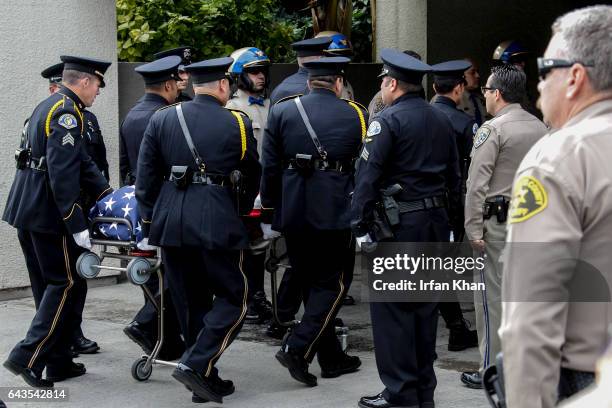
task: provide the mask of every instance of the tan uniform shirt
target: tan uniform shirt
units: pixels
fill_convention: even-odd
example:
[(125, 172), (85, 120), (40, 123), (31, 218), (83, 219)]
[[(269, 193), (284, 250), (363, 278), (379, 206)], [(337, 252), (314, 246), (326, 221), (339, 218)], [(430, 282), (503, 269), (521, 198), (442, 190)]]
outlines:
[(227, 102), (226, 107), (228, 108), (240, 110), (246, 113), (252, 121), (253, 132), (254, 136), (257, 141), (257, 148), (260, 158), (262, 154), (262, 144), (264, 133), (267, 123), (268, 114), (270, 107), (270, 99), (266, 98), (264, 101), (264, 107), (257, 104), (249, 104), (248, 99), (249, 95), (244, 91), (239, 88), (232, 98)]
[(474, 142), (471, 157), (471, 162), (468, 174), (465, 213), (465, 231), (469, 240), (483, 239), (483, 212), (482, 207), (487, 198), (502, 195), (510, 198), (512, 183), (517, 168), (525, 155), (538, 139), (542, 137), (547, 131), (546, 126), (535, 117), (522, 109), (519, 104), (509, 104), (499, 111), (495, 117), (482, 125), (474, 137)]
[[(547, 408), (555, 406), (560, 367), (593, 372), (596, 361), (609, 341), (607, 330), (612, 321), (612, 303), (554, 301), (555, 297), (563, 300), (568, 290), (568, 284), (586, 266), (597, 273), (582, 281), (588, 292), (609, 289), (612, 278), (612, 99), (592, 104), (574, 117), (562, 128), (541, 139), (530, 151), (521, 163), (515, 179), (509, 221), (502, 287), (503, 304), (502, 323), (499, 332), (502, 340), (506, 394), (509, 408)], [(522, 241), (541, 248), (532, 251), (518, 250)]]
[(470, 91), (466, 90), (463, 94), (461, 99), (456, 108), (464, 112), (476, 120), (476, 116), (475, 109), (477, 108), (481, 115), (482, 120), (484, 121), (492, 117), (486, 112), (484, 97), (477, 91), (473, 91), (475, 98), (477, 107), (476, 108), (470, 98)]

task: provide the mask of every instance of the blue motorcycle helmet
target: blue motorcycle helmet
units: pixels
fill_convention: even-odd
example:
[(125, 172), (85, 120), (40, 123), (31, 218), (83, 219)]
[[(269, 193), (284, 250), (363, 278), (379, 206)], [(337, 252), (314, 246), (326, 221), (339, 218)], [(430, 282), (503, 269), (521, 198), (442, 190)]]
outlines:
[(333, 31), (322, 31), (315, 36), (315, 38), (324, 37), (330, 37), (332, 41), (325, 52), (327, 55), (334, 56), (342, 56), (349, 57), (353, 55), (353, 48), (351, 43), (345, 35), (339, 32)]
[(230, 56), (234, 61), (229, 69), (229, 73), (235, 78), (238, 88), (244, 89), (251, 92), (255, 92), (252, 81), (248, 77), (247, 72), (264, 72), (265, 76), (265, 89), (267, 90), (269, 83), (269, 67), (271, 63), (270, 60), (263, 51), (255, 47), (244, 47), (233, 52)]

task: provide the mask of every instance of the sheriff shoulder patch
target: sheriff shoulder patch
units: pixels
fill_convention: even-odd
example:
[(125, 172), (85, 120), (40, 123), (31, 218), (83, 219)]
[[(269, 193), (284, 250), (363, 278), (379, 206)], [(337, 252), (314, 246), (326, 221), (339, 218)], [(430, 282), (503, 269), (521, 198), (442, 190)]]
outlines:
[(489, 136), (491, 132), (490, 128), (486, 126), (482, 126), (478, 131), (475, 136), (474, 139), (474, 148), (476, 149), (478, 148), (486, 141)]
[(377, 121), (373, 121), (369, 126), (366, 136), (371, 136), (369, 137), (379, 134), (381, 131), (381, 124)]
[(59, 117), (58, 122), (61, 126), (67, 129), (71, 129), (76, 127), (77, 125), (77, 121), (75, 117), (71, 114), (64, 114)]
[(540, 181), (531, 176), (521, 176), (514, 185), (514, 196), (512, 199), (509, 214), (509, 223), (516, 223), (522, 222), (532, 217), (541, 212), (547, 207), (548, 201), (547, 193)]

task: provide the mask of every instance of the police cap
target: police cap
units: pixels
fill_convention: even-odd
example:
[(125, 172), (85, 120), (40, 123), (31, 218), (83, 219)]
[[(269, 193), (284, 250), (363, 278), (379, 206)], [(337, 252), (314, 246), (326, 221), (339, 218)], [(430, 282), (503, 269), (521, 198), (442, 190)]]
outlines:
[(304, 63), (304, 65), (307, 70), (310, 77), (316, 76), (339, 75), (343, 76), (345, 68), (350, 61), (350, 59), (346, 57), (323, 57), (317, 60)]
[(178, 67), (181, 62), (181, 58), (177, 56), (168, 56), (143, 65), (139, 66), (134, 70), (142, 76), (146, 85), (150, 85), (163, 82), (169, 80), (179, 80), (178, 71)]
[(185, 70), (191, 75), (193, 83), (195, 84), (211, 82), (228, 77), (228, 69), (234, 60), (230, 57), (223, 57), (221, 58), (210, 59), (191, 64), (185, 67)]
[(332, 41), (332, 37), (317, 37), (319, 38), (306, 39), (292, 44), (292, 49), (296, 52), (298, 57), (319, 56), (325, 55), (325, 50), (328, 48)]
[(41, 76), (46, 79), (48, 79), (50, 83), (61, 83), (62, 79), (62, 74), (64, 67), (64, 63), (58, 63), (48, 67), (41, 72)]
[(383, 70), (379, 77), (387, 76), (412, 84), (420, 84), (424, 75), (432, 71), (432, 67), (429, 65), (411, 56), (397, 50), (386, 48), (381, 51), (381, 58), (384, 64), (383, 66)]
[(64, 70), (73, 70), (88, 73), (97, 76), (101, 82), (100, 87), (105, 87), (104, 76), (105, 72), (111, 64), (111, 62), (87, 57), (69, 56), (64, 55), (59, 57), (63, 63), (64, 61)]
[(181, 63), (178, 70), (183, 70), (184, 66), (191, 64), (194, 53), (194, 47), (185, 46), (179, 47), (163, 51), (154, 54), (154, 58), (157, 60), (169, 56), (177, 56), (181, 58)]
[(433, 65), (432, 66), (435, 80), (442, 79), (458, 79), (456, 80), (464, 79), (464, 75), (465, 71), (473, 65), (468, 61), (464, 60), (452, 60)]

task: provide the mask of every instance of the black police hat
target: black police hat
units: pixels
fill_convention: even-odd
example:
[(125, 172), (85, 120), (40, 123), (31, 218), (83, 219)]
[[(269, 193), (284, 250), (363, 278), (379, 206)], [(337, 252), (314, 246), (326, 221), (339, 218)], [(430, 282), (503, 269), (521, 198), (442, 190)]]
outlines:
[(293, 50), (296, 51), (298, 57), (317, 56), (325, 54), (325, 49), (326, 51), (332, 41), (332, 37), (320, 37), (316, 38), (308, 39), (291, 44)]
[(411, 56), (397, 50), (386, 48), (381, 51), (381, 58), (384, 64), (382, 73), (378, 76), (387, 76), (412, 84), (420, 84), (424, 75), (432, 71), (432, 67), (429, 65)]
[(223, 57), (221, 58), (210, 59), (191, 64), (185, 67), (185, 70), (191, 75), (193, 83), (195, 84), (211, 82), (228, 77), (228, 69), (234, 60), (230, 57)]
[(180, 57), (182, 61), (179, 67), (179, 70), (183, 70), (184, 66), (191, 64), (194, 53), (194, 47), (186, 46), (179, 47), (163, 51), (154, 54), (154, 58), (157, 60), (169, 56), (176, 56)]
[(50, 83), (61, 83), (62, 79), (62, 74), (64, 67), (64, 63), (58, 63), (48, 67), (41, 72), (41, 76), (46, 79), (48, 79)]
[(105, 87), (104, 76), (105, 72), (112, 63), (108, 61), (85, 57), (69, 56), (63, 55), (65, 56), (60, 56), (61, 61), (64, 62), (64, 70), (73, 70), (87, 73), (95, 75), (100, 79), (101, 83), (100, 87)]
[(140, 66), (136, 67), (135, 71), (143, 77), (145, 84), (150, 85), (163, 82), (172, 79), (179, 80), (178, 71), (178, 67), (181, 63), (181, 58), (177, 56), (168, 56)]
[(470, 68), (472, 65), (469, 61), (463, 60), (452, 60), (444, 62), (438, 64), (432, 65), (433, 72), (436, 79), (443, 78), (456, 79), (460, 79), (464, 78), (464, 74), (466, 70)]
[(346, 57), (323, 57), (317, 60), (304, 63), (305, 68), (308, 70), (309, 76), (343, 75), (344, 75), (344, 70), (347, 65), (350, 61), (350, 59)]

